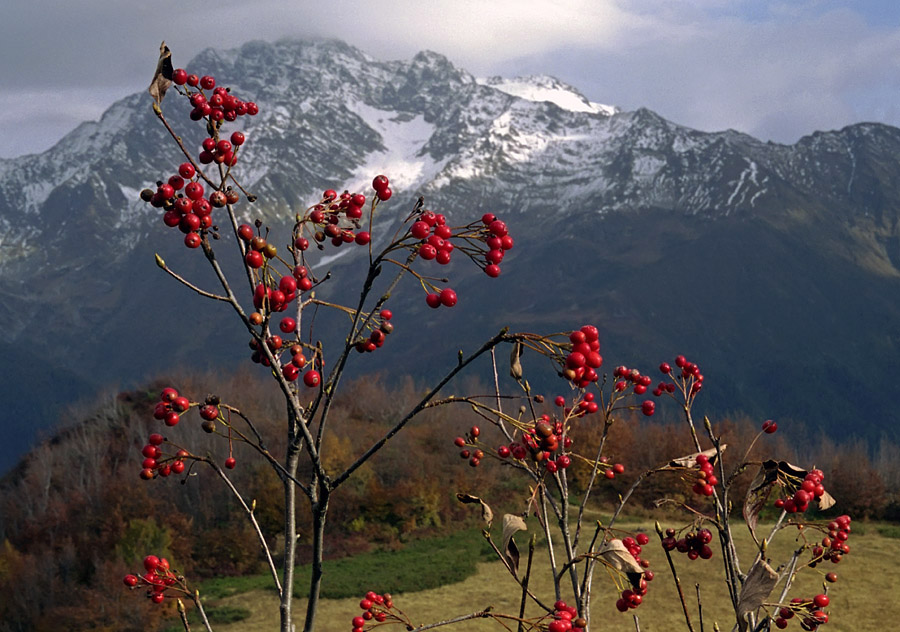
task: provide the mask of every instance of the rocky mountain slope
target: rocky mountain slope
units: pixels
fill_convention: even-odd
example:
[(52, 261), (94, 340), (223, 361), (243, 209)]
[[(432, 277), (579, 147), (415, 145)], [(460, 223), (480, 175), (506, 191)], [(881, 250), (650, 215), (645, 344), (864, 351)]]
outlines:
[[(679, 126), (645, 109), (628, 112), (591, 102), (572, 87), (548, 77), (477, 79), (436, 53), (422, 52), (409, 61), (381, 62), (340, 41), (284, 41), (273, 44), (256, 42), (231, 51), (208, 50), (184, 66), (199, 74), (213, 74), (240, 97), (258, 102), (260, 114), (241, 122), (248, 139), (240, 167), (241, 182), (260, 198), (244, 215), (280, 225), (318, 198), (323, 188), (362, 190), (377, 172), (391, 176), (397, 222), (404, 217), (418, 195), (453, 220), (467, 221), (488, 210), (506, 218), (517, 241), (497, 282), (456, 264), (453, 274), (466, 289), (453, 313), (430, 312), (416, 293), (400, 310), (398, 329), (415, 330), (414, 339), (391, 350), (390, 365), (421, 374), (412, 361), (422, 350), (452, 358), (458, 346), (471, 346), (506, 323), (515, 329), (560, 330), (593, 321), (603, 330), (607, 361), (649, 367), (680, 352), (697, 359), (709, 381), (709, 412), (741, 411), (802, 421), (814, 437), (816, 431), (899, 437), (893, 405), (900, 343), (899, 129), (866, 123), (806, 137), (791, 146), (762, 142), (738, 132), (703, 133)], [(244, 357), (240, 331), (227, 312), (187, 294), (152, 265), (154, 252), (203, 283), (210, 274), (162, 225), (156, 210), (138, 200), (138, 191), (174, 171), (180, 155), (150, 109), (150, 96), (138, 93), (115, 104), (96, 122), (84, 123), (46, 153), (0, 161), (0, 301), (4, 424), (8, 432), (0, 468), (5, 470), (41, 428), (54, 423), (63, 405), (106, 386), (118, 387), (176, 367), (230, 366)], [(187, 104), (171, 95), (162, 106), (189, 148), (199, 146), (204, 129), (187, 121)], [(353, 268), (353, 255), (343, 255), (325, 266)], [(365, 358), (358, 371), (376, 370), (379, 363)]]

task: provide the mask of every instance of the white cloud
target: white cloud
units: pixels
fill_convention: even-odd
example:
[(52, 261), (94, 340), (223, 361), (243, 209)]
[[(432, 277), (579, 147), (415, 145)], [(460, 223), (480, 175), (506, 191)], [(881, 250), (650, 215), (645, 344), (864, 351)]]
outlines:
[[(703, 129), (733, 128), (785, 142), (818, 128), (836, 128), (865, 118), (900, 124), (895, 101), (900, 55), (900, 28), (877, 19), (879, 3), (844, 0), (528, 0), (333, 0), (329, 2), (276, 0), (220, 0), (213, 5), (195, 0), (158, 0), (154, 3), (87, 0), (77, 3), (49, 0), (40, 3), (8, 2), (0, 10), (0, 38), (11, 52), (0, 67), (0, 88), (6, 113), (0, 123), (0, 157), (42, 148), (48, 143), (25, 136), (24, 131), (70, 129), (78, 115), (99, 116), (98, 99), (107, 104), (147, 85), (160, 39), (167, 39), (178, 60), (186, 61), (205, 47), (234, 47), (248, 40), (311, 36), (340, 38), (380, 59), (404, 59), (423, 49), (437, 50), (475, 75), (554, 74), (578, 87), (593, 100), (629, 108), (646, 106), (679, 123)], [(30, 91), (58, 99), (58, 108), (28, 106)]]

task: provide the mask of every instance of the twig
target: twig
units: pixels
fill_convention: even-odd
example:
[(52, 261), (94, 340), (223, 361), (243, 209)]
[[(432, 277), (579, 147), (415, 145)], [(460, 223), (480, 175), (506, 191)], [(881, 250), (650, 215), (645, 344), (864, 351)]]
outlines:
[(186, 632), (190, 632), (190, 627), (183, 601), (180, 599), (176, 599), (177, 609), (183, 626)]
[[(522, 593), (519, 612), (519, 617), (520, 619), (524, 618), (525, 607), (526, 605), (528, 593), (528, 587), (530, 580), (530, 576), (535, 546), (535, 537), (533, 534), (529, 543), (528, 557), (525, 576), (522, 582)], [(524, 622), (520, 620), (518, 627), (518, 632), (524, 632)]]
[(696, 582), (695, 586), (697, 598), (698, 608), (698, 615), (700, 626), (700, 632), (704, 632), (704, 626), (702, 610), (702, 603), (700, 589), (700, 584)]
[(203, 290), (190, 282), (169, 268), (163, 259), (157, 254), (156, 257), (157, 266), (183, 285), (201, 296), (215, 300), (225, 302), (229, 302), (228, 297), (219, 295)]
[(253, 526), (266, 557), (270, 572), (276, 585), (280, 599), (284, 593), (267, 543), (254, 514), (254, 508), (249, 507), (236, 488), (224, 472), (215, 462), (210, 459), (205, 459), (214, 470), (221, 477), (237, 499), (248, 516)]
[[(690, 632), (694, 632), (694, 630), (690, 617), (683, 592), (674, 563), (671, 556), (670, 552), (663, 547), (669, 565), (673, 575), (674, 580), (682, 607), (686, 623)], [(663, 532), (657, 521), (656, 530), (661, 543), (663, 539)]]
[(192, 595), (192, 600), (197, 608), (205, 627), (208, 632), (213, 632), (210, 624), (200, 599), (199, 591), (195, 590)]
[(454, 618), (421, 626), (410, 630), (410, 632), (421, 632), (443, 626), (457, 623), (477, 618), (487, 618), (492, 615), (489, 614), (493, 607), (489, 607), (483, 610)]

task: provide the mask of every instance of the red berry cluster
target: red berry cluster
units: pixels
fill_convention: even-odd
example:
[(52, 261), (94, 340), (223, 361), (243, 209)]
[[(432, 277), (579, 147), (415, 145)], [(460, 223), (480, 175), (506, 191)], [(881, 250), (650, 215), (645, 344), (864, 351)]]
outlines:
[(404, 622), (393, 610), (392, 596), (388, 593), (383, 594), (378, 594), (373, 591), (369, 591), (358, 604), (363, 611), (362, 615), (354, 617), (351, 622), (352, 632), (363, 632), (367, 623), (371, 621), (378, 623), (384, 623), (389, 620), (396, 622)]
[(822, 497), (826, 491), (822, 483), (824, 479), (824, 474), (820, 469), (815, 469), (808, 473), (799, 487), (790, 498), (780, 498), (775, 500), (774, 507), (782, 509), (789, 514), (805, 512), (811, 501)]
[(382, 309), (373, 324), (373, 328), (368, 338), (357, 341), (355, 348), (359, 353), (372, 352), (383, 346), (387, 336), (393, 332), (393, 325), (390, 321), (392, 317), (392, 312), (388, 309)]
[[(632, 385), (634, 395), (642, 395), (646, 393), (648, 386), (652, 383), (652, 379), (647, 375), (642, 375), (638, 369), (631, 369), (625, 366), (619, 366), (614, 369), (613, 375), (617, 380), (614, 385), (615, 392), (623, 393)], [(652, 416), (655, 412), (656, 403), (651, 400), (644, 400), (641, 404), (641, 411), (646, 416)]]
[[(477, 467), (484, 457), (484, 452), (479, 448), (475, 447), (478, 442), (478, 438), (481, 433), (479, 426), (472, 426), (465, 438), (461, 437), (457, 437), (454, 441), (454, 445), (462, 449), (460, 452), (460, 458), (464, 459), (468, 459), (469, 463), (472, 467)], [(476, 448), (472, 451), (470, 447)]]
[[(253, 101), (245, 102), (240, 100), (231, 94), (229, 88), (216, 87), (216, 82), (214, 77), (208, 75), (200, 77), (194, 74), (188, 74), (186, 70), (179, 68), (173, 72), (173, 82), (178, 86), (185, 87), (185, 92), (194, 108), (189, 115), (191, 119), (197, 121), (205, 118), (211, 123), (219, 123), (223, 121), (235, 121), (239, 116), (248, 115), (256, 115), (259, 111), (257, 105)], [(208, 99), (204, 91), (213, 91)]]
[(796, 616), (799, 618), (802, 630), (812, 631), (827, 623), (829, 619), (828, 615), (823, 609), (829, 605), (831, 599), (825, 594), (819, 594), (811, 599), (793, 598), (788, 606), (779, 607), (778, 615), (774, 620), (775, 626), (779, 629), (785, 629), (788, 625), (788, 621)]
[[(280, 364), (281, 373), (288, 382), (296, 381), (302, 369), (307, 366), (308, 361), (304, 354), (303, 347), (299, 344), (293, 344), (287, 347), (279, 334), (269, 336), (266, 340), (265, 345), (279, 362), (285, 351), (290, 351), (290, 359)], [(251, 350), (251, 361), (267, 367), (271, 366), (270, 360), (261, 347), (261, 343), (254, 337), (249, 343)], [(319, 372), (311, 366), (303, 375), (303, 381), (306, 386), (312, 388), (316, 387), (320, 384), (321, 376)], [(296, 323), (293, 318), (284, 318), (281, 325), (293, 332), (296, 328)]]
[[(242, 224), (238, 229), (238, 236), (245, 242), (247, 246), (244, 257), (245, 264), (250, 268), (255, 270), (261, 268), (270, 260), (278, 256), (277, 247), (273, 244), (269, 243), (263, 235), (256, 234), (251, 226), (247, 224)], [(286, 306), (289, 301), (285, 299), (280, 302), (283, 306), (280, 310), (270, 306), (270, 311), (282, 311)], [(296, 286), (292, 289), (296, 297)], [(260, 300), (265, 297), (259, 297)]]
[(130, 574), (124, 576), (123, 581), (126, 586), (133, 589), (142, 584), (147, 587), (147, 597), (157, 604), (164, 602), (166, 589), (177, 584), (179, 580), (170, 568), (170, 564), (166, 558), (161, 558), (154, 555), (149, 555), (144, 558), (143, 563), (146, 572), (140, 575)]
[(189, 161), (179, 167), (177, 174), (170, 176), (166, 182), (161, 181), (157, 182), (157, 190), (143, 189), (140, 197), (155, 207), (164, 209), (163, 220), (164, 224), (172, 229), (176, 227), (185, 234), (184, 243), (189, 248), (198, 248), (201, 243), (201, 233), (212, 227), (212, 209), (236, 203), (239, 199), (238, 193), (230, 188), (223, 190), (216, 189), (206, 196), (205, 188), (199, 179), (191, 180), (197, 172)]
[(702, 527), (695, 532), (689, 532), (685, 537), (676, 539), (676, 532), (673, 528), (666, 529), (666, 534), (662, 541), (663, 548), (667, 551), (676, 550), (687, 555), (690, 560), (696, 560), (698, 557), (702, 559), (711, 559), (713, 552), (709, 544), (712, 540), (712, 534), (710, 530)]
[(141, 453), (143, 458), (140, 475), (143, 480), (150, 480), (157, 476), (166, 477), (172, 474), (181, 474), (185, 468), (184, 459), (190, 455), (186, 450), (178, 450), (171, 462), (164, 461), (161, 446), (165, 440), (161, 434), (153, 433), (148, 436), (148, 442), (142, 449)]
[[(634, 582), (631, 588), (622, 590), (619, 598), (616, 602), (616, 607), (619, 612), (625, 612), (641, 605), (648, 591), (648, 582), (652, 581), (654, 576), (652, 571), (646, 570), (638, 581)], [(649, 543), (649, 537), (644, 533), (638, 533), (633, 537), (629, 536), (622, 539), (624, 545), (638, 564), (645, 569), (649, 568), (649, 561), (641, 558), (642, 547)]]
[(579, 388), (584, 388), (593, 382), (597, 382), (599, 377), (596, 371), (603, 363), (603, 359), (599, 352), (600, 346), (598, 329), (592, 325), (586, 325), (570, 333), (569, 339), (573, 347), (563, 360), (563, 376)]
[(598, 412), (599, 406), (595, 401), (595, 395), (591, 392), (585, 392), (580, 400), (575, 402), (572, 408), (566, 406), (566, 401), (564, 397), (560, 395), (555, 398), (554, 402), (556, 406), (562, 408), (567, 418), (570, 416), (579, 417)]
[(547, 632), (581, 632), (587, 625), (587, 621), (583, 618), (578, 616), (577, 608), (567, 605), (565, 601), (559, 600), (554, 603), (554, 610), (550, 615), (553, 619), (547, 626)]
[[(690, 362), (682, 355), (678, 355), (675, 359), (675, 365), (681, 371), (678, 375), (686, 388), (686, 396), (692, 396), (701, 390), (704, 379), (703, 375), (698, 364)], [(675, 389), (675, 384), (670, 384), (660, 383), (653, 392), (654, 396), (660, 396), (663, 392), (674, 393)], [(676, 374), (668, 363), (663, 362), (659, 368), (662, 373), (675, 379)]]
[(191, 405), (190, 399), (179, 395), (176, 389), (168, 387), (161, 392), (160, 400), (155, 406), (153, 415), (155, 419), (164, 421), (165, 425), (172, 427), (176, 425), (180, 422), (180, 414), (189, 409)]
[[(339, 195), (332, 188), (323, 192), (321, 201), (309, 209), (303, 223), (312, 225), (312, 237), (319, 245), (329, 240), (333, 246), (338, 247), (346, 243), (355, 243), (361, 246), (369, 245), (372, 236), (368, 231), (360, 230), (360, 221), (363, 216), (363, 207), (366, 203), (366, 196), (360, 193), (352, 194), (346, 190)], [(294, 239), (294, 246), (301, 253), (309, 248), (309, 238), (303, 237), (302, 230)], [(379, 175), (373, 181), (373, 187), (376, 187), (376, 198), (384, 202), (390, 195), (382, 198), (376, 185), (381, 182), (389, 182), (385, 176)]]
[(849, 538), (851, 530), (850, 524), (851, 520), (850, 516), (845, 514), (828, 523), (828, 532), (822, 539), (820, 545), (814, 546), (812, 552), (813, 556), (813, 560), (809, 565), (814, 568), (819, 561), (829, 561), (833, 563), (839, 563), (845, 554), (850, 553), (850, 548), (847, 542)]
[(485, 213), (480, 220), (485, 227), (485, 243), (488, 249), (484, 256), (485, 262), (484, 272), (490, 277), (495, 278), (499, 276), (501, 272), (499, 265), (502, 261), (507, 251), (513, 248), (514, 240), (508, 233), (507, 225), (491, 213)]
[(705, 496), (712, 496), (714, 492), (714, 488), (717, 484), (718, 480), (714, 473), (714, 468), (708, 457), (704, 454), (699, 454), (696, 459), (699, 470), (697, 479), (692, 487), (693, 492), (698, 495)]
[[(202, 181), (212, 182), (197, 170), (197, 163), (190, 161), (180, 165), (177, 173), (169, 177), (167, 181), (158, 181), (156, 191), (144, 188), (140, 197), (155, 207), (164, 209), (163, 222), (170, 227), (177, 227), (185, 234), (184, 243), (189, 248), (198, 248), (202, 242), (202, 234), (212, 227), (212, 209), (238, 203), (239, 193), (223, 184), (206, 195)], [(223, 121), (234, 121), (238, 116), (258, 114), (258, 108), (254, 102), (244, 102), (234, 97), (227, 88), (215, 87), (215, 79), (210, 76), (199, 77), (189, 74), (183, 69), (176, 69), (173, 74), (173, 82), (179, 86), (185, 86), (184, 93), (194, 107), (189, 116), (194, 121), (206, 119), (210, 136), (203, 141), (197, 160), (201, 164), (220, 163), (230, 168), (237, 163), (239, 147), (245, 143), (245, 135), (239, 131), (232, 132), (230, 140), (220, 137), (220, 129)], [(204, 91), (211, 91), (209, 98)]]

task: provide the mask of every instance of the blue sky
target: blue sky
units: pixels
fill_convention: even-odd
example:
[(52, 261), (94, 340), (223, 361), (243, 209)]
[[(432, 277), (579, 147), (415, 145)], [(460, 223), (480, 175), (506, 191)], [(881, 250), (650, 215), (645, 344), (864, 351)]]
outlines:
[(151, 3), (114, 0), (44, 1), (8, 0), (0, 10), (0, 46), (5, 64), (0, 65), (0, 158), (46, 150), (83, 120), (95, 120), (112, 102), (147, 86), (160, 40), (166, 39), (181, 65), (205, 47), (233, 47), (253, 38), (338, 37), (380, 59), (404, 59), (423, 49), (435, 50), (476, 75), (552, 74), (577, 87), (592, 100), (629, 109), (645, 106), (675, 122), (702, 130), (736, 129), (766, 140), (789, 143), (816, 130), (835, 129), (864, 120), (899, 125), (900, 3), (887, 1), (809, 0), (780, 1), (750, 0), (337, 0), (326, 2), (279, 0), (219, 0), (213, 3), (190, 0), (157, 0)]

